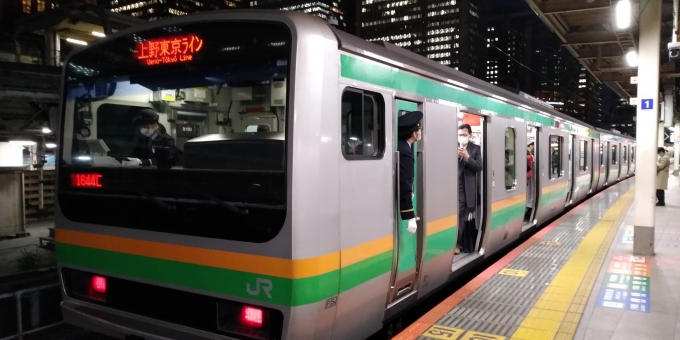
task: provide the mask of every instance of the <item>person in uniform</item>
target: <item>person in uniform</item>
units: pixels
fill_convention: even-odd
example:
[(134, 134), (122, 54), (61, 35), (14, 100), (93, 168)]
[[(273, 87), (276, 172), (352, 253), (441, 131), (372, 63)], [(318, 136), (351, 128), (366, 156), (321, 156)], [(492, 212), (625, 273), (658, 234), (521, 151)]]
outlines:
[(139, 129), (141, 135), (133, 151), (132, 156), (121, 162), (125, 166), (156, 166), (159, 168), (169, 168), (177, 164), (177, 155), (174, 138), (167, 134), (160, 126), (158, 119), (158, 114), (152, 109), (146, 108), (139, 111), (133, 122)]
[(412, 147), (414, 143), (422, 138), (422, 125), (423, 113), (418, 111), (413, 111), (405, 114), (398, 118), (398, 146), (400, 166), (399, 171), (399, 183), (400, 211), (401, 219), (408, 222), (408, 226), (407, 230), (410, 234), (414, 234), (417, 230), (416, 216), (413, 205), (413, 198), (414, 168), (415, 160)]

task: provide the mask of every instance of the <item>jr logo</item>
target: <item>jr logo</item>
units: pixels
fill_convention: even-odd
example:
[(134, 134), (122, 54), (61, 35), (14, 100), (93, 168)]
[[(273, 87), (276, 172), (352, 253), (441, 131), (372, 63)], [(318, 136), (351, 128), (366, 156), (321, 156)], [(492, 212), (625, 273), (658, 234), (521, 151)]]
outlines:
[(273, 284), (271, 280), (268, 279), (258, 278), (257, 277), (255, 285), (255, 289), (252, 289), (250, 283), (247, 284), (247, 290), (248, 294), (256, 296), (260, 295), (260, 289), (262, 289), (268, 298), (271, 299), (272, 297), (270, 293), (273, 288)]

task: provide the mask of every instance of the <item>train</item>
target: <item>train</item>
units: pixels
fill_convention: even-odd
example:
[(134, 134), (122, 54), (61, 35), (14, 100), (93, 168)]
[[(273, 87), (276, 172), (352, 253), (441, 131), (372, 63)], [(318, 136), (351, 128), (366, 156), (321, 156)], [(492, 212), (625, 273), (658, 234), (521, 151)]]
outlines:
[[(61, 310), (66, 323), (122, 339), (364, 339), (427, 297), (578, 203), (635, 173), (635, 139), (582, 123), (527, 94), (509, 91), (384, 41), (368, 42), (337, 29), (320, 18), (298, 12), (235, 10), (188, 15), (154, 22), (116, 32), (70, 54), (64, 65), (57, 171), (57, 200), (55, 218), (56, 254), (63, 296)], [(473, 143), (481, 147), (483, 168), (479, 175), (478, 233), (474, 251), (456, 254), (458, 201), (458, 131), (461, 124), (471, 125)], [(422, 139), (415, 144), (414, 206), (419, 220), (416, 234), (407, 233), (398, 213), (397, 121), (399, 116), (414, 109), (424, 113)], [(135, 150), (140, 147), (158, 156), (174, 154), (171, 164), (133, 162)], [(156, 112), (157, 120), (141, 127), (136, 120), (148, 111)], [(174, 142), (159, 148), (148, 143), (161, 134)], [(447, 33), (433, 28), (424, 39)], [(139, 137), (151, 129), (149, 139)]]

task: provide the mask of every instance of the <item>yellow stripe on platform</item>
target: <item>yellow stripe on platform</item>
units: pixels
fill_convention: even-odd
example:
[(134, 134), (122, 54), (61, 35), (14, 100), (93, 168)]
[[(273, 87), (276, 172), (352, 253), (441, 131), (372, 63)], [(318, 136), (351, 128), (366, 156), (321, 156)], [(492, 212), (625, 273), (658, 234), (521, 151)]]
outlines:
[(618, 229), (633, 198), (634, 191), (632, 187), (612, 206), (586, 236), (543, 293), (510, 339), (532, 340), (573, 339), (587, 302), (600, 269)]

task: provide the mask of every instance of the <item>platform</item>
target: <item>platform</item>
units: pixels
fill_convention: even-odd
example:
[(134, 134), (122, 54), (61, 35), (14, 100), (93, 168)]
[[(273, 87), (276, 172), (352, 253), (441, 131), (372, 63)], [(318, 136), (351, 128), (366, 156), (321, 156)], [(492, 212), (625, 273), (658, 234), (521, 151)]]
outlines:
[(429, 339), (473, 340), (510, 339), (619, 339), (642, 340), (663, 339), (680, 340), (680, 213), (680, 180), (672, 175), (666, 193), (666, 207), (656, 207), (656, 257), (632, 257), (633, 242), (634, 192), (634, 178), (624, 181), (592, 197), (538, 232), (487, 269), (395, 337), (394, 340)]

